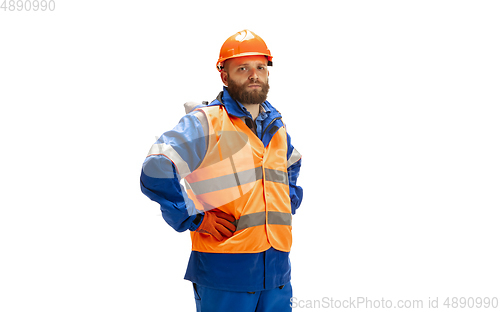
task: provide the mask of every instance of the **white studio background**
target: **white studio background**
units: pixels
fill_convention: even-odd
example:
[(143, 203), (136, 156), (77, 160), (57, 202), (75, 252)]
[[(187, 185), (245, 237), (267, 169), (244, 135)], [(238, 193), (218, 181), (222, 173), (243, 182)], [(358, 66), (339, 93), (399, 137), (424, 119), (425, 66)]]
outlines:
[(291, 255), (294, 296), (303, 303), (296, 311), (317, 310), (304, 307), (306, 300), (358, 298), (404, 300), (453, 297), (500, 297), (499, 213), (500, 203), (500, 91), (500, 4), (496, 1), (265, 1), (241, 2), (211, 1), (57, 1), (54, 12), (13, 11), (0, 9), (1, 198), (0, 227), (0, 311), (195, 311), (191, 285), (183, 278), (190, 250), (189, 233), (176, 233), (161, 219), (159, 206), (140, 193), (139, 178), (142, 163), (155, 137), (172, 128), (183, 115), (183, 102), (213, 100), (222, 87), (215, 65), (220, 47), (228, 36), (247, 28), (264, 38), (273, 54), (275, 67), (271, 68), (269, 101), (281, 111), (294, 144), (304, 156), (299, 184), (304, 187), (304, 200), (294, 219), (294, 244)]

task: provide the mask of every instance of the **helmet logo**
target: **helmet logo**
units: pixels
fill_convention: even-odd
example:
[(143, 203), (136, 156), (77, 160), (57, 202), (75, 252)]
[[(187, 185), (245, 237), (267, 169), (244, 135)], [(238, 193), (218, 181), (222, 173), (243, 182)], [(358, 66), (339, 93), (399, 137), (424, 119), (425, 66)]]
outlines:
[(240, 42), (247, 40), (254, 39), (254, 37), (252, 33), (247, 31), (248, 30), (243, 30), (245, 31), (239, 32), (239, 34), (235, 37), (235, 41), (236, 40)]

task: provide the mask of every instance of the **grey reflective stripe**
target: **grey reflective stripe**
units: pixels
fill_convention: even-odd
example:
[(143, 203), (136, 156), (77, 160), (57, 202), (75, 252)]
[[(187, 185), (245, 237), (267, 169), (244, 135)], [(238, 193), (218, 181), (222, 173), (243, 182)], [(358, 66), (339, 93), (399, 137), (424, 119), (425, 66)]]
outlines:
[[(263, 178), (261, 166), (243, 171), (209, 179), (190, 183), (186, 186), (191, 189), (195, 195), (199, 195), (234, 187), (257, 181)], [(288, 185), (288, 174), (283, 171), (265, 168), (265, 177), (266, 181), (269, 181)]]
[(285, 184), (288, 185), (288, 176), (287, 172), (285, 172), (278, 170), (265, 168), (265, 180), (268, 181)]
[[(236, 231), (239, 231), (248, 228), (267, 224), (266, 223), (266, 211), (261, 212), (253, 213), (241, 216), (240, 218), (233, 223), (236, 225)], [(268, 212), (268, 224), (277, 225), (284, 225), (291, 226), (292, 218), (291, 213), (285, 213), (273, 211)]]
[(289, 167), (301, 159), (302, 155), (294, 148), (294, 149), (287, 162), (287, 168)]
[(226, 175), (205, 180), (201, 181), (193, 182), (189, 184), (191, 188), (195, 195), (199, 195), (207, 193), (221, 190), (237, 186), (242, 185), (262, 179), (262, 167), (258, 167), (236, 173)]
[(173, 147), (164, 143), (159, 144), (154, 144), (149, 151), (148, 156), (155, 155), (164, 155), (172, 161), (176, 167), (181, 178), (183, 178), (190, 174), (191, 172), (188, 165), (177, 152)]
[[(247, 170), (222, 176), (200, 181), (189, 183), (189, 187), (195, 195), (199, 195), (234, 187), (257, 181), (263, 178), (261, 166)], [(265, 177), (266, 181), (269, 181), (288, 185), (288, 174), (283, 171), (265, 168)]]
[(239, 231), (248, 228), (265, 224), (266, 214), (265, 210), (262, 212), (253, 213), (241, 216), (240, 219), (236, 220), (236, 231)]
[(282, 225), (286, 225), (291, 226), (292, 219), (292, 215), (289, 213), (285, 213), (272, 211), (268, 211), (268, 224)]

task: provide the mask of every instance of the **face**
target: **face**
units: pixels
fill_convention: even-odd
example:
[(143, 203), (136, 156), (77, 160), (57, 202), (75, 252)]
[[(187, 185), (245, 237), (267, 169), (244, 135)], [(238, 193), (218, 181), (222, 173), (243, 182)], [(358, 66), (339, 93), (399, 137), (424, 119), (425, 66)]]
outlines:
[(266, 100), (269, 87), (268, 80), (267, 57), (263, 56), (246, 56), (227, 60), (224, 64), (224, 69), (221, 73), (221, 78), (224, 84), (228, 87), (228, 91), (232, 98), (243, 104), (260, 104)]

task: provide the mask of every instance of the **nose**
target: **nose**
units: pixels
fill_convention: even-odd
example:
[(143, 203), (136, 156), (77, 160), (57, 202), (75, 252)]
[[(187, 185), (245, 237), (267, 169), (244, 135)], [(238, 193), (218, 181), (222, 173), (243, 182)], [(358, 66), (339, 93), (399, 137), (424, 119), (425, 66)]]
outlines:
[(256, 80), (258, 79), (257, 70), (255, 69), (251, 69), (249, 73), (249, 79), (252, 80)]

